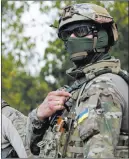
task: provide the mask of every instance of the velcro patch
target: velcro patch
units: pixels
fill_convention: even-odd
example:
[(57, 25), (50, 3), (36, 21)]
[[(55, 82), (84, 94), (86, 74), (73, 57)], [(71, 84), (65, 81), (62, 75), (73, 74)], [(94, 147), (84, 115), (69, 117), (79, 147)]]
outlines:
[(77, 118), (78, 122), (79, 125), (83, 120), (87, 118), (89, 114), (89, 109), (87, 108), (85, 108), (85, 110), (79, 114)]

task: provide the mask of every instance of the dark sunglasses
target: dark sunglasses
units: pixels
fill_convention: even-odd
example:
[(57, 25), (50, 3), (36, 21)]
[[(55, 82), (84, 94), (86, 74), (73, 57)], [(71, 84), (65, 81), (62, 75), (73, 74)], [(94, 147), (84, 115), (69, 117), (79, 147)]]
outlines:
[(92, 33), (92, 26), (90, 25), (85, 25), (83, 26), (78, 26), (74, 28), (70, 29), (72, 28), (65, 29), (61, 31), (58, 33), (58, 37), (64, 41), (68, 40), (68, 39), (71, 35), (72, 34), (73, 34), (77, 37), (84, 37), (91, 33)]

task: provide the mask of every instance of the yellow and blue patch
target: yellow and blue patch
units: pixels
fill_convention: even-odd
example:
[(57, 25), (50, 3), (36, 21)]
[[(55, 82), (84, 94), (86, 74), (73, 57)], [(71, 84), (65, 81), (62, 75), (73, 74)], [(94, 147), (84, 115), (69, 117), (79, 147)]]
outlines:
[(80, 124), (83, 120), (87, 118), (89, 114), (89, 109), (87, 108), (85, 108), (85, 110), (79, 114), (77, 118), (78, 124)]

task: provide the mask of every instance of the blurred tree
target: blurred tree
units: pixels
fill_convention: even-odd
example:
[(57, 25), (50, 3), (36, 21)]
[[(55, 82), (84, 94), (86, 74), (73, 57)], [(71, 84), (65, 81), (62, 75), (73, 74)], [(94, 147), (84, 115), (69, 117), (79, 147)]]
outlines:
[(31, 75), (29, 71), (26, 70), (26, 67), (29, 62), (31, 62), (32, 58), (34, 58), (35, 54), (34, 50), (35, 48), (35, 42), (28, 36), (24, 36), (24, 31), (25, 25), (22, 23), (21, 18), (23, 14), (27, 9), (28, 11), (30, 6), (29, 2), (22, 2), (6, 1), (2, 1), (2, 98), (6, 100), (11, 106), (16, 108), (26, 114), (32, 109), (36, 107), (39, 103), (41, 103), (47, 94), (51, 89), (48, 85), (47, 82), (39, 77), (35, 77)]
[(129, 58), (127, 57), (129, 57), (128, 53), (129, 49), (128, 47), (129, 41), (129, 36), (128, 19), (128, 2), (119, 2), (115, 1), (115, 3), (111, 3), (108, 8), (108, 9), (110, 13), (114, 18), (115, 23), (116, 22), (118, 29), (119, 35), (119, 39), (116, 45), (112, 48), (111, 53), (114, 56), (120, 59), (121, 60), (122, 68), (123, 68), (129, 72), (129, 68), (128, 66), (129, 62)]
[(2, 54), (2, 98), (8, 101), (9, 104), (14, 107), (26, 114), (31, 110), (33, 109), (41, 103), (49, 91), (51, 91), (51, 90), (50, 86), (49, 88), (47, 82), (37, 77), (33, 77), (24, 71), (20, 70), (16, 67), (17, 65), (13, 57), (10, 52), (7, 57), (4, 57)]
[[(2, 53), (5, 57), (9, 52), (14, 56), (14, 60), (18, 61), (17, 62), (18, 67), (22, 67), (21, 68), (28, 63), (32, 59), (34, 55), (32, 53), (35, 46), (35, 44), (30, 37), (25, 36), (24, 34), (24, 30), (25, 24), (24, 26), (21, 20), (22, 15), (25, 11), (29, 9), (29, 6), (27, 2), (22, 3), (18, 2), (6, 1), (2, 1)], [(24, 51), (26, 54), (23, 56)], [(21, 53), (22, 51), (22, 55)]]
[[(34, 59), (36, 54), (34, 50), (35, 50), (35, 40), (30, 37), (24, 35), (25, 24), (20, 20), (24, 12), (29, 11), (32, 1), (31, 3), (27, 1), (20, 2), (10, 1), (6, 1), (2, 0), (2, 97), (14, 107), (27, 114), (29, 110), (30, 110), (37, 106), (45, 97), (49, 91), (57, 89), (65, 84), (70, 84), (73, 79), (71, 79), (64, 73), (68, 68), (72, 66), (72, 63), (69, 59), (69, 54), (65, 51), (63, 42), (57, 38), (54, 34), (51, 34), (52, 40), (49, 41), (48, 46), (45, 51), (44, 59), (38, 59), (45, 62), (45, 66), (41, 68), (40, 74), (36, 76), (32, 76), (28, 70), (26, 66)], [(123, 68), (128, 69), (128, 24), (128, 2), (102, 2), (95, 0), (93, 1), (87, 1), (87, 2), (99, 4), (105, 6), (114, 18), (116, 23), (118, 24), (119, 34), (119, 40), (117, 44), (112, 48), (112, 55), (117, 57), (121, 59)], [(57, 9), (58, 14), (57, 18), (54, 22), (54, 26), (58, 26), (58, 21), (60, 8), (64, 7), (65, 5), (69, 5), (73, 3), (78, 3), (85, 2), (85, 0), (69, 1), (56, 1), (52, 1), (50, 5), (44, 5), (48, 3), (42, 2), (33, 2), (34, 3), (39, 3), (39, 10), (42, 15), (47, 14), (53, 9)], [(55, 37), (55, 40), (52, 38)], [(34, 67), (30, 68), (33, 69)]]

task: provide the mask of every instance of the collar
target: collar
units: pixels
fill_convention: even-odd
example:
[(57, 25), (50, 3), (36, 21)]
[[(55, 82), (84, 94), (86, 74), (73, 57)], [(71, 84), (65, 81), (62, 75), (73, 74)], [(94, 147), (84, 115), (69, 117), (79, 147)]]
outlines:
[(66, 71), (66, 74), (73, 78), (74, 79), (78, 79), (82, 77), (86, 76), (87, 81), (91, 80), (92, 79), (101, 74), (112, 72), (111, 73), (119, 74), (118, 73), (120, 70), (120, 60), (118, 59), (112, 58), (108, 60), (101, 60), (93, 64), (92, 63), (80, 68), (78, 68), (75, 66)]

